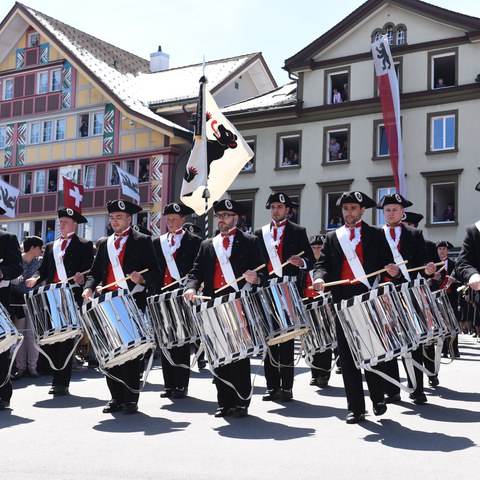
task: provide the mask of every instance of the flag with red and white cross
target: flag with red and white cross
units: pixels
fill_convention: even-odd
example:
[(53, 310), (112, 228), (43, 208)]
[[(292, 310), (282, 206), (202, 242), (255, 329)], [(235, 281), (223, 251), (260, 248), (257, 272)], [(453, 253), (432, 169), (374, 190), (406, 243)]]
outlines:
[(82, 213), (82, 201), (84, 193), (84, 186), (73, 182), (65, 177), (63, 177), (64, 199), (64, 208), (70, 208), (79, 213)]

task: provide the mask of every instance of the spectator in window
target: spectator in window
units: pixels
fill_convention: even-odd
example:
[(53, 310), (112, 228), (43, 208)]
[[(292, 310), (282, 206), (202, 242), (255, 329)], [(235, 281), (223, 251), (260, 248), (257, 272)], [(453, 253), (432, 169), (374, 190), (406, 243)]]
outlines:
[(31, 194), (31, 179), (28, 179), (26, 183), (24, 193), (27, 194)]
[(290, 164), (295, 165), (299, 165), (299, 158), (298, 153), (295, 153), (293, 154), (292, 163)]
[(345, 160), (348, 158), (347, 151), (348, 145), (346, 140), (340, 148), (337, 156), (339, 160)]
[(333, 103), (336, 104), (341, 103), (343, 102), (341, 94), (338, 90), (339, 89), (334, 88), (333, 91)]
[(55, 181), (50, 179), (48, 187), (48, 192), (56, 192), (57, 190), (57, 186)]
[(254, 166), (253, 161), (254, 160), (249, 160), (245, 166), (243, 167), (243, 171), (252, 171)]
[(148, 182), (149, 178), (149, 174), (148, 169), (144, 166), (142, 166), (139, 175), (139, 183), (143, 183)]
[(439, 77), (435, 86), (435, 88), (445, 88), (447, 86), (444, 82), (444, 79), (441, 77)]
[(82, 120), (81, 125), (79, 129), (81, 137), (85, 137), (88, 136), (88, 124), (86, 120)]
[(330, 139), (329, 152), (330, 160), (336, 160), (339, 158), (338, 155), (339, 152), (341, 147), (339, 143), (337, 141), (335, 137), (331, 137)]
[(455, 211), (453, 205), (454, 204), (449, 203), (444, 211), (443, 216), (443, 221), (455, 221)]
[[(293, 150), (294, 149), (289, 149), (287, 154), (284, 158), (282, 164), (282, 166), (289, 166), (293, 165), (295, 153)], [(298, 161), (297, 159), (297, 163), (298, 165)]]
[(54, 230), (50, 227), (47, 227), (47, 231), (45, 239), (45, 243), (47, 243), (51, 242), (55, 240), (55, 234)]
[(113, 170), (112, 175), (110, 181), (110, 185), (115, 186), (115, 185), (119, 185), (119, 175), (116, 169)]
[(343, 87), (342, 98), (343, 102), (345, 102), (349, 100), (349, 87), (348, 83), (344, 83)]

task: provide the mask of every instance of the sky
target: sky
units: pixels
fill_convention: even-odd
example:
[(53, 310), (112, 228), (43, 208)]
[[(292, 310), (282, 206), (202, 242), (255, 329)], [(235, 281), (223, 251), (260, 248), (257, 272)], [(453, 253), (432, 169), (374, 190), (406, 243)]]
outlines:
[[(156, 0), (81, 0), (77, 2), (61, 0), (22, 0), (22, 3), (83, 31), (146, 59), (161, 45), (162, 51), (170, 55), (170, 68), (200, 63), (204, 57), (208, 61), (261, 51), (279, 86), (289, 81), (288, 75), (282, 68), (286, 59), (298, 52), (331, 28), (363, 3), (363, 0)], [(430, 0), (430, 3), (476, 17), (480, 17), (480, 0)], [(11, 0), (0, 0), (0, 19), (4, 18), (15, 3)]]

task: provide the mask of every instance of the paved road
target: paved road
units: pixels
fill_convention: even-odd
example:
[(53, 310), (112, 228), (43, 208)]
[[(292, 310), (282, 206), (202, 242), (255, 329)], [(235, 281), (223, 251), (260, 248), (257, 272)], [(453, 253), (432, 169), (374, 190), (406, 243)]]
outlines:
[(215, 391), (209, 371), (193, 372), (189, 398), (175, 401), (158, 398), (163, 385), (160, 367), (155, 366), (140, 400), (140, 413), (128, 416), (119, 413), (114, 416), (102, 414), (102, 407), (109, 398), (104, 378), (95, 370), (75, 372), (68, 397), (52, 398), (47, 394), (49, 377), (16, 381), (11, 410), (0, 412), (0, 443), (2, 447), (2, 479), (68, 480), (151, 479), (317, 479), (402, 479), (407, 477), (425, 480), (476, 476), (476, 448), (480, 443), (480, 345), (470, 336), (460, 335), (461, 358), (441, 367), (438, 389), (427, 389), (428, 405), (415, 406), (402, 394), (404, 401), (390, 407), (383, 417), (367, 416), (367, 420), (360, 425), (347, 425), (344, 421), (346, 404), (340, 375), (333, 375), (329, 387), (322, 390), (309, 386), (310, 372), (302, 360), (297, 367), (293, 403), (283, 404), (261, 401), (265, 383), (259, 361), (254, 359), (252, 371), (258, 371), (249, 418), (215, 419), (212, 414), (216, 407)]

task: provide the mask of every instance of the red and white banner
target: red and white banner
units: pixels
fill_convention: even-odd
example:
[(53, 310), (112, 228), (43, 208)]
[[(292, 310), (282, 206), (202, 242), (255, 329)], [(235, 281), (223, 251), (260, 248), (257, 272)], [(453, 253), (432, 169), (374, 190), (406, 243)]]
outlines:
[(83, 185), (77, 184), (73, 182), (65, 177), (63, 177), (64, 201), (64, 208), (70, 208), (79, 213), (82, 213), (82, 201), (84, 193), (84, 189)]
[(385, 129), (396, 189), (402, 196), (406, 197), (406, 184), (404, 164), (400, 117), (400, 100), (398, 78), (395, 70), (387, 36), (385, 35), (372, 43), (372, 51), (380, 96), (384, 121)]

